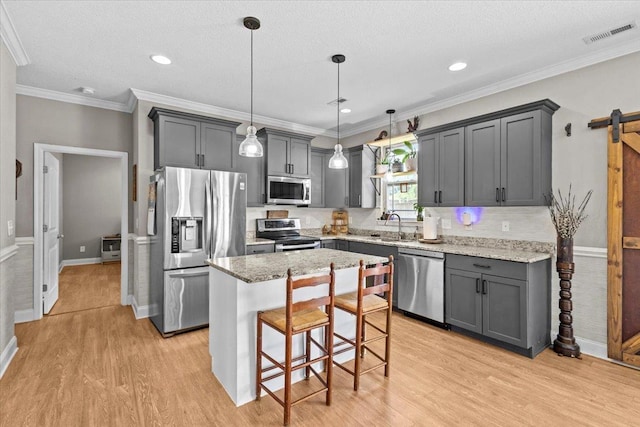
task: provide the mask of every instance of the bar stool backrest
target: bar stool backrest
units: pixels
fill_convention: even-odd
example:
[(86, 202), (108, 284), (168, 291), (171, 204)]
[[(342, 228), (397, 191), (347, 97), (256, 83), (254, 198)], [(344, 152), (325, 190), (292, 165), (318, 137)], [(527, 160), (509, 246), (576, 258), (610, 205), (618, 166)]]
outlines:
[[(332, 319), (333, 314), (335, 287), (335, 277), (334, 264), (330, 263), (330, 273), (327, 275), (316, 276), (293, 280), (291, 269), (288, 269), (287, 274), (286, 316), (286, 327), (287, 331), (292, 331), (292, 318), (293, 314), (299, 311), (319, 308), (324, 306), (326, 314)], [(298, 289), (309, 287), (313, 287), (328, 284), (328, 291), (327, 295), (322, 296), (312, 299), (294, 302), (294, 291)]]

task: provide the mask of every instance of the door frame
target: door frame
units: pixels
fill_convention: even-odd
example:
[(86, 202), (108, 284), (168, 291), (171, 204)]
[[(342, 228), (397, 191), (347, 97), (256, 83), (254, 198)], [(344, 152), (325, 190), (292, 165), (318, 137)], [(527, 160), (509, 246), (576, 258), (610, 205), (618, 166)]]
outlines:
[(43, 235), (42, 231), (43, 223), (43, 210), (44, 184), (42, 171), (44, 164), (44, 152), (67, 154), (74, 154), (119, 159), (121, 172), (121, 237), (122, 241), (121, 248), (121, 305), (128, 305), (128, 178), (128, 153), (124, 152), (68, 146), (63, 146), (40, 143), (34, 143), (34, 170), (33, 229), (34, 241), (33, 264), (33, 316), (36, 321), (43, 317), (42, 295), (43, 267)]

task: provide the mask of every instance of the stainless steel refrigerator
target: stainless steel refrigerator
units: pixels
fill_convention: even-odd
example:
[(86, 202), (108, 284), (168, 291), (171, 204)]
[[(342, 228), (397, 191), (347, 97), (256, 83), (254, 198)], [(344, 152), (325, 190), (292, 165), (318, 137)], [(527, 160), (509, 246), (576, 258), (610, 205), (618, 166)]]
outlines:
[(209, 319), (209, 293), (208, 270), (205, 261), (210, 258), (244, 255), (246, 239), (246, 174), (185, 168), (165, 167), (158, 170), (152, 180), (155, 184), (155, 206), (150, 202), (150, 218), (155, 219), (148, 226), (148, 231), (151, 235), (150, 280), (150, 317), (157, 329), (165, 336), (208, 325)]

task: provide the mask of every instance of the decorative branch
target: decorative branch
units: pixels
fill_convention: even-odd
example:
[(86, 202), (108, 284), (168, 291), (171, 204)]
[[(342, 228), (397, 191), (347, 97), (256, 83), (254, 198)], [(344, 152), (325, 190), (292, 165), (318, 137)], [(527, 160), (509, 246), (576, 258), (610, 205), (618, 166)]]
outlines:
[(576, 207), (576, 196), (571, 194), (571, 185), (570, 183), (568, 194), (564, 198), (559, 188), (556, 196), (552, 193), (545, 197), (549, 209), (552, 222), (556, 229), (558, 236), (565, 238), (573, 238), (580, 225), (588, 216), (584, 213), (593, 191), (590, 189), (580, 204)]

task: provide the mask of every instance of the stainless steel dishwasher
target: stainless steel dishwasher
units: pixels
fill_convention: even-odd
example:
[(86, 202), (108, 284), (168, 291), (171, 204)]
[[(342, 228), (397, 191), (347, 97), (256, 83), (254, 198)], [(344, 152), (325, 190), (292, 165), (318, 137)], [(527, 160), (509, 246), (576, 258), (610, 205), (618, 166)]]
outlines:
[(406, 312), (412, 313), (444, 324), (444, 254), (432, 251), (408, 249), (400, 249), (397, 263), (398, 275), (398, 308)]

